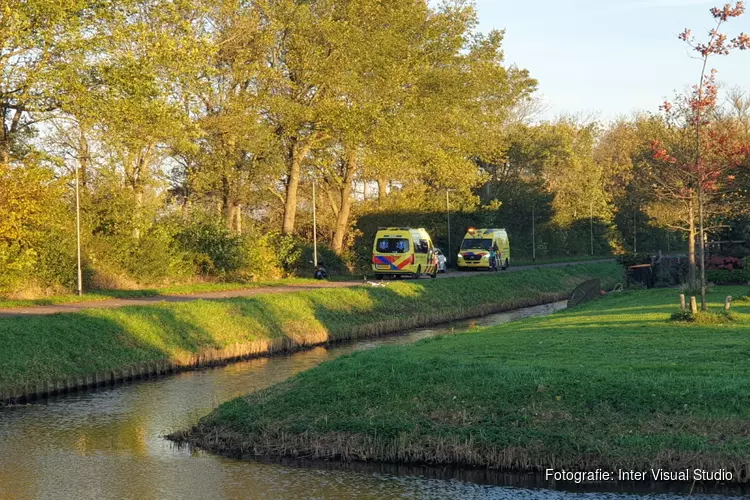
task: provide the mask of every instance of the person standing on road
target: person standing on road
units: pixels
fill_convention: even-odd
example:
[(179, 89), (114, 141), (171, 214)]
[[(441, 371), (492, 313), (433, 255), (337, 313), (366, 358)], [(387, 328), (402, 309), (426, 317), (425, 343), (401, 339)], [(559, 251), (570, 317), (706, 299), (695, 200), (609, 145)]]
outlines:
[(496, 272), (498, 267), (497, 262), (497, 250), (498, 250), (496, 245), (493, 245), (490, 249), (490, 253), (489, 257), (491, 266), (491, 269)]

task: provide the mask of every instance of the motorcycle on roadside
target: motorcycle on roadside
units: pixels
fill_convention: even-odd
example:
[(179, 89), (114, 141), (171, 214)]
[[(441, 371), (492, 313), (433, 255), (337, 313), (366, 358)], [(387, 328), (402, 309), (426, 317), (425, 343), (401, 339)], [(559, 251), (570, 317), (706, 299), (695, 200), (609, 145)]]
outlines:
[(316, 267), (314, 273), (314, 278), (319, 280), (323, 280), (328, 278), (327, 270), (326, 270), (325, 266), (321, 263), (319, 263)]

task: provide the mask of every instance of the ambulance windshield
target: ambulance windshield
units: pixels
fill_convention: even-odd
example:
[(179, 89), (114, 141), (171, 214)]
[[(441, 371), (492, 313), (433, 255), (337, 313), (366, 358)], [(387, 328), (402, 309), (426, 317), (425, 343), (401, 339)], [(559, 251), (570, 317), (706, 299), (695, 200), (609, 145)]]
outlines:
[(492, 246), (493, 239), (464, 239), (462, 246), (462, 250), (476, 249), (489, 250)]

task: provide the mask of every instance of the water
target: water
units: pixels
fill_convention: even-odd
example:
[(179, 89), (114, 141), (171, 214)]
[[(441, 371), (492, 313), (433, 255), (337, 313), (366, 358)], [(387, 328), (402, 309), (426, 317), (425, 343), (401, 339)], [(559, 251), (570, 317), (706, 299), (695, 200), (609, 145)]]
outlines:
[[(274, 498), (468, 498), (583, 499), (636, 498), (630, 495), (576, 492), (562, 492), (539, 489), (516, 478), (491, 477), (465, 471), (448, 474), (444, 471), (378, 465), (345, 467), (339, 464), (288, 464), (230, 460), (199, 451), (176, 447), (162, 437), (167, 433), (190, 426), (220, 403), (252, 391), (262, 389), (321, 363), (353, 351), (391, 344), (403, 344), (439, 334), (502, 323), (528, 316), (546, 314), (565, 307), (564, 302), (454, 323), (444, 327), (419, 329), (401, 335), (329, 347), (320, 347), (288, 356), (257, 359), (220, 368), (181, 374), (151, 382), (139, 382), (104, 390), (75, 394), (27, 405), (0, 409), (0, 499), (47, 498), (103, 499)], [(515, 488), (491, 483), (524, 485)], [(658, 494), (657, 498), (676, 498)]]

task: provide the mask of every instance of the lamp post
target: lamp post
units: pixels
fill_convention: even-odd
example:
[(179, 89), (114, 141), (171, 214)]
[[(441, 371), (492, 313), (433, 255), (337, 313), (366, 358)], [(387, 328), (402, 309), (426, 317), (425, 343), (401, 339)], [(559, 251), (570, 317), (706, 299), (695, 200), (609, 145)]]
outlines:
[(316, 209), (316, 179), (313, 173), (312, 190), (312, 197), (313, 219), (313, 232), (314, 248), (313, 263), (316, 270), (318, 265), (317, 240), (317, 232)]
[(80, 222), (80, 205), (79, 182), (79, 169), (78, 162), (75, 162), (75, 184), (76, 206), (76, 226), (77, 248), (77, 274), (78, 294), (79, 296), (83, 295), (82, 271), (81, 260), (81, 245)]
[(448, 247), (448, 251), (447, 256), (448, 263), (450, 263), (452, 259), (451, 238), (450, 215), (449, 192), (450, 194), (451, 189), (446, 189), (446, 209), (447, 215)]
[(590, 246), (591, 256), (595, 255), (594, 254), (594, 245), (593, 224), (593, 197), (590, 202)]
[(635, 205), (634, 204), (633, 211), (633, 253), (637, 253), (637, 210)]
[(535, 262), (536, 256), (535, 232), (535, 199), (532, 205), (532, 262)]

